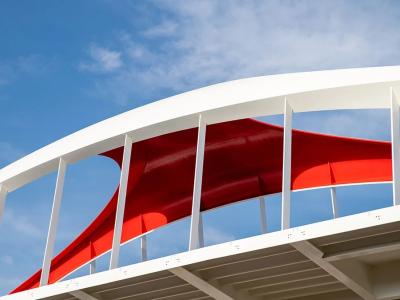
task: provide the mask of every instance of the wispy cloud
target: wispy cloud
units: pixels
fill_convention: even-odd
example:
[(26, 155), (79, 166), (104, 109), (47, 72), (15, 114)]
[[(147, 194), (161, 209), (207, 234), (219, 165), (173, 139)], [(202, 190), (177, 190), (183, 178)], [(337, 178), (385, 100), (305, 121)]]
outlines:
[(15, 160), (21, 157), (26, 153), (18, 147), (14, 145), (11, 143), (3, 141), (0, 141), (0, 168), (1, 168)]
[(90, 56), (90, 61), (81, 63), (79, 67), (83, 70), (98, 73), (106, 73), (114, 71), (118, 69), (122, 66), (121, 53), (117, 51), (115, 51), (95, 45), (91, 45), (88, 52)]
[(213, 227), (209, 226), (205, 226), (204, 231), (204, 236), (206, 239), (206, 244), (209, 245), (217, 244), (234, 240), (236, 239), (234, 234), (222, 231), (223, 230)]
[(3, 226), (10, 228), (11, 232), (16, 232), (27, 238), (32, 239), (39, 239), (43, 238), (44, 234), (40, 228), (31, 221), (28, 217), (17, 214), (9, 207), (5, 212), (4, 217), (4, 221)]
[(0, 264), (7, 265), (12, 265), (14, 262), (14, 260), (12, 256), (8, 255), (4, 255), (0, 257)]
[[(43, 56), (35, 54), (32, 54), (24, 56), (20, 56), (7, 60), (0, 60), (0, 92), (1, 89), (14, 83), (25, 76), (31, 77), (34, 76), (42, 75), (51, 70), (54, 63), (54, 59), (49, 57), (45, 58)], [(4, 98), (5, 96), (0, 95), (0, 102), (2, 97)]]
[[(123, 105), (135, 100), (151, 99), (166, 91), (174, 93), (218, 82), (245, 77), (275, 73), (334, 68), (395, 64), (400, 62), (400, 34), (398, 30), (399, 9), (392, 9), (399, 4), (395, 2), (363, 1), (355, 4), (347, 1), (321, 1), (317, 2), (301, 1), (165, 1), (152, 3), (162, 12), (163, 18), (142, 31), (141, 37), (126, 31), (118, 35), (114, 42), (118, 50), (111, 51), (114, 62), (108, 68), (117, 71), (106, 78), (96, 79), (96, 90), (101, 95)], [(94, 69), (101, 68), (101, 55), (96, 55)], [(135, 17), (135, 10), (131, 10), (130, 18)], [(120, 65), (120, 56), (127, 59)]]

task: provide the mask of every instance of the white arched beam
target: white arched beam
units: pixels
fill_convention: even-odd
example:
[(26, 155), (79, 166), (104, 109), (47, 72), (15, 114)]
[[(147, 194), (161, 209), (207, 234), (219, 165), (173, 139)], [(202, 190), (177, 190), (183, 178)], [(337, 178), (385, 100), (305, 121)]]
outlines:
[(196, 127), (199, 113), (207, 117), (207, 124), (211, 124), (252, 117), (281, 114), (283, 110), (283, 97), (290, 95), (290, 104), (296, 112), (316, 111), (338, 109), (364, 109), (389, 108), (388, 93), (389, 87), (400, 85), (400, 67), (383, 67), (379, 68), (369, 68), (285, 74), (242, 79), (210, 86), (178, 95), (140, 107), (95, 124), (72, 134), (44, 147), (5, 167), (0, 170), (0, 184), (4, 184), (10, 192), (56, 169), (59, 157), (65, 158), (68, 162), (73, 163), (88, 157), (122, 146), (124, 142), (124, 135), (128, 133), (135, 137), (135, 142), (168, 133)]
[(1, 222), (3, 214), (4, 214), (5, 204), (7, 193), (7, 191), (4, 185), (0, 185), (0, 222)]
[(400, 109), (399, 100), (395, 93), (395, 92), (392, 86), (390, 89), (391, 117), (391, 131), (392, 153), (392, 166), (393, 188), (393, 205), (400, 205), (400, 140), (399, 142), (400, 136)]

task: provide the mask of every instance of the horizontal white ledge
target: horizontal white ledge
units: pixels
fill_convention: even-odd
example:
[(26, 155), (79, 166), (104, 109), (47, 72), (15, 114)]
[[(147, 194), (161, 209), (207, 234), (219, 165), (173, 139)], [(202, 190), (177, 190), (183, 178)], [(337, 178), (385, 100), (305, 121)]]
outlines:
[(317, 238), (391, 223), (396, 222), (400, 222), (400, 205), (390, 207), (321, 222), (247, 238), (194, 250), (160, 258), (136, 264), (110, 270), (56, 283), (11, 295), (0, 297), (0, 300), (29, 299), (38, 299), (75, 291), (148, 274), (172, 269), (210, 260), (258, 250)]
[(0, 184), (4, 184), (10, 192), (56, 169), (58, 160), (62, 156), (69, 164), (123, 145), (125, 134), (130, 134), (134, 142), (176, 131), (196, 127), (199, 113), (203, 116), (208, 125), (242, 118), (282, 114), (285, 95), (289, 99), (294, 112), (347, 109), (390, 108), (389, 87), (400, 88), (400, 66), (336, 70), (287, 74), (249, 78), (221, 83), (181, 94), (134, 109), (90, 126), (44, 147), (5, 167), (0, 170)]

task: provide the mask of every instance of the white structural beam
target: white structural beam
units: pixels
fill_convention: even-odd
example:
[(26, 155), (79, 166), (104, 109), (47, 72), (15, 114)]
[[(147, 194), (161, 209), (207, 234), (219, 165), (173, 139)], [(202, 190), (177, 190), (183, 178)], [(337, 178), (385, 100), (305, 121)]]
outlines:
[(391, 243), (387, 243), (380, 245), (376, 245), (364, 247), (357, 249), (342, 251), (336, 253), (330, 254), (325, 254), (324, 259), (328, 261), (338, 261), (346, 259), (361, 258), (359, 257), (370, 255), (374, 255), (389, 252), (395, 252), (400, 251), (400, 242), (395, 242)]
[(393, 87), (391, 87), (390, 90), (391, 114), (391, 131), (392, 153), (392, 166), (393, 188), (393, 205), (400, 205), (400, 143), (399, 141), (400, 137), (400, 133), (399, 100), (396, 96)]
[(201, 195), (202, 181), (204, 156), (205, 144), (206, 128), (206, 124), (202, 115), (200, 113), (198, 124), (198, 136), (197, 143), (196, 158), (194, 180), (193, 196), (192, 203), (191, 222), (190, 231), (189, 246), (189, 250), (196, 249), (200, 247), (202, 229), (200, 229), (201, 221), (200, 223)]
[(44, 256), (40, 281), (40, 286), (46, 285), (48, 282), (52, 257), (56, 238), (56, 234), (60, 210), (63, 191), (66, 170), (67, 164), (61, 157), (59, 160), (59, 164), (54, 195), (49, 227), (48, 232), (45, 251)]
[(95, 259), (91, 261), (89, 265), (89, 274), (93, 274), (96, 273), (96, 259)]
[(337, 198), (336, 187), (331, 187), (330, 190), (331, 197), (332, 209), (333, 218), (337, 218), (339, 217), (337, 203)]
[(281, 228), (286, 229), (290, 228), (291, 204), (291, 159), (292, 137), (292, 117), (293, 111), (286, 97), (285, 96), (284, 105), (284, 129), (283, 152), (283, 162), (282, 185), (282, 207)]
[(73, 291), (68, 294), (70, 294), (76, 298), (80, 300), (99, 300), (99, 299), (80, 290), (76, 290), (78, 291)]
[(259, 197), (259, 202), (260, 218), (261, 232), (262, 234), (267, 233), (267, 226), (266, 209), (265, 198), (263, 197)]
[(142, 261), (146, 261), (148, 260), (147, 247), (147, 237), (148, 236), (144, 235), (140, 238), (141, 255), (141, 259)]
[(176, 268), (170, 269), (170, 272), (182, 279), (203, 292), (212, 297), (215, 299), (222, 300), (233, 300), (233, 298), (229, 296), (225, 293), (218, 289), (201, 278), (195, 275), (184, 268), (183, 267), (180, 267)]
[(4, 214), (5, 204), (7, 193), (7, 191), (4, 185), (0, 184), (0, 222), (1, 222), (3, 214)]
[(127, 186), (128, 184), (129, 171), (131, 155), (132, 145), (132, 138), (126, 133), (125, 138), (123, 156), (120, 178), (118, 196), (118, 200), (116, 212), (115, 223), (113, 237), (109, 269), (113, 269), (117, 267), (119, 262), (120, 244), (122, 232), (122, 229), (125, 207)]
[(204, 247), (204, 231), (203, 218), (203, 214), (200, 210), (199, 217), (199, 247)]
[(328, 273), (346, 286), (361, 297), (366, 300), (377, 300), (368, 281), (366, 278), (368, 278), (368, 274), (365, 274), (366, 270), (362, 269), (359, 265), (351, 264), (352, 271), (350, 275), (349, 272), (344, 272), (336, 266), (323, 258), (324, 254), (321, 250), (308, 241), (303, 241), (299, 242), (293, 243), (291, 245), (305, 256), (323, 269)]

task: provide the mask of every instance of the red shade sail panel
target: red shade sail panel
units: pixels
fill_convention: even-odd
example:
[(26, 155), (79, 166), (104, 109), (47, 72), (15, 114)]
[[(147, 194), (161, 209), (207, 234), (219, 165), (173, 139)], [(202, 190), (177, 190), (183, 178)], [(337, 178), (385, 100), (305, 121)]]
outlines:
[[(254, 197), (281, 192), (282, 176), (283, 128), (251, 119), (245, 119), (207, 126), (201, 204), (202, 211)], [(190, 215), (192, 198), (197, 137), (197, 127), (160, 136), (133, 144), (121, 243), (126, 242), (144, 233)], [(292, 145), (292, 190), (343, 184), (377, 182), (392, 181), (391, 156), (391, 144), (387, 142), (365, 140), (333, 136), (293, 130)], [(118, 190), (103, 210), (87, 228), (66, 248), (53, 259), (50, 272), (49, 283), (54, 283), (90, 261), (111, 249)], [(40, 270), (15, 289), (13, 293), (33, 288), (39, 286)], [(102, 154), (121, 164), (123, 149), (118, 148)]]

